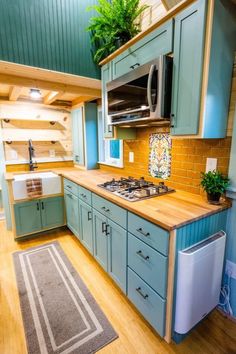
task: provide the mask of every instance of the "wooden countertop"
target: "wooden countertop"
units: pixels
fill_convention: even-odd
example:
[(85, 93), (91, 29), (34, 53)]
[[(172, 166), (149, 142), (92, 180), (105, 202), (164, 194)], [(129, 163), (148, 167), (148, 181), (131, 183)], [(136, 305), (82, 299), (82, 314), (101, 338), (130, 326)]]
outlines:
[[(56, 168), (50, 170), (84, 187), (114, 203), (160, 226), (170, 231), (190, 223), (194, 221), (213, 214), (231, 207), (231, 203), (227, 200), (220, 205), (214, 205), (208, 204), (206, 200), (201, 196), (178, 190), (176, 192), (159, 197), (144, 200), (136, 202), (129, 202), (97, 186), (98, 185), (114, 178), (120, 178), (122, 174), (107, 172), (103, 170), (84, 170), (74, 167), (76, 168)], [(20, 174), (18, 173), (6, 173), (6, 179), (10, 180), (14, 179), (14, 174)], [(45, 170), (35, 172), (42, 172), (47, 170)]]

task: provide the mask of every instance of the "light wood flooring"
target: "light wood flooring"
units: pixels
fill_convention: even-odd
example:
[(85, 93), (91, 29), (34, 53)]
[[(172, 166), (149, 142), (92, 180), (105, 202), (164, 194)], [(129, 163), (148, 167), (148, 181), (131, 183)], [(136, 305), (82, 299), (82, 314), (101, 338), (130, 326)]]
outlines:
[(101, 268), (81, 245), (77, 239), (66, 229), (49, 232), (42, 236), (20, 242), (15, 242), (11, 232), (7, 232), (3, 220), (0, 224), (0, 345), (0, 354), (27, 354), (23, 327), (18, 295), (16, 285), (12, 257), (12, 253), (17, 250), (22, 250), (34, 246), (49, 242), (53, 240), (58, 240), (64, 251), (82, 278), (119, 335), (119, 338), (101, 350), (99, 353), (104, 354), (164, 354), (168, 353), (189, 354), (221, 354), (223, 353), (232, 354), (236, 353), (236, 324), (224, 317), (216, 310), (207, 318), (179, 345), (173, 343), (169, 345), (151, 329), (134, 308), (113, 283)]

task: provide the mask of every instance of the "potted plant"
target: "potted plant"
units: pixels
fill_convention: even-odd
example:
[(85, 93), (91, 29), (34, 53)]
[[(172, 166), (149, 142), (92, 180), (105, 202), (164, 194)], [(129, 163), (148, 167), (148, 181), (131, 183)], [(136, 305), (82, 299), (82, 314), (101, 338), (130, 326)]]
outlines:
[(211, 171), (204, 173), (203, 171), (201, 174), (201, 184), (202, 188), (206, 191), (207, 195), (208, 202), (214, 204), (218, 204), (221, 196), (226, 190), (229, 184), (229, 178), (225, 176), (221, 173), (221, 172), (213, 170), (215, 171)]
[(87, 30), (91, 32), (91, 40), (94, 51), (94, 60), (97, 64), (103, 59), (140, 32), (141, 28), (140, 24), (141, 18), (141, 13), (150, 6), (144, 5), (140, 6), (140, 0), (98, 0), (98, 5), (94, 5), (88, 8), (88, 10), (95, 10), (100, 16), (90, 18), (90, 24)]

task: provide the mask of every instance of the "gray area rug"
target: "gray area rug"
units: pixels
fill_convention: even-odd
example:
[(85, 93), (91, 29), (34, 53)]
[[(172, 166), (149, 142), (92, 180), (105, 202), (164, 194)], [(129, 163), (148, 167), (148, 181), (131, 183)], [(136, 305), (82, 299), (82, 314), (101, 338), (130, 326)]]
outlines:
[(58, 242), (52, 242), (41, 246), (18, 252), (13, 255), (18, 288), (24, 325), (25, 332), (29, 354), (49, 354), (53, 353), (62, 354), (83, 354), (94, 353), (118, 337), (116, 333), (102, 311), (61, 248)]

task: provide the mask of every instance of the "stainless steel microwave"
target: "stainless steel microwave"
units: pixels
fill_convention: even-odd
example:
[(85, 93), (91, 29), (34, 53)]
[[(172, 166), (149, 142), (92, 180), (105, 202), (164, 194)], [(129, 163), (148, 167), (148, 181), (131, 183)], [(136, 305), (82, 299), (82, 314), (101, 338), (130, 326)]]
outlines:
[(136, 69), (108, 83), (107, 84), (108, 108), (109, 121), (111, 125), (128, 126), (157, 125), (170, 120), (172, 75), (173, 58), (166, 56), (161, 56), (154, 60), (140, 67), (137, 62)]

